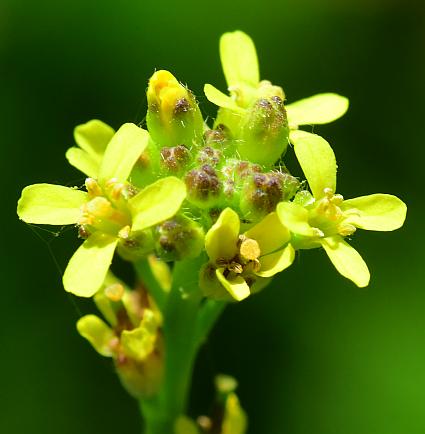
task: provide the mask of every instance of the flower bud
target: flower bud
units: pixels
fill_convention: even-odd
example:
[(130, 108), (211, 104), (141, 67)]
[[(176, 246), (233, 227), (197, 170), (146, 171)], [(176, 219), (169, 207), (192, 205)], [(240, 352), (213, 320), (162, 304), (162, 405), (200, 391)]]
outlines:
[(222, 189), (222, 184), (215, 169), (209, 165), (205, 164), (199, 168), (191, 170), (185, 177), (185, 181), (188, 195), (187, 198), (189, 202), (201, 208), (210, 208), (214, 206), (218, 203)]
[(174, 175), (181, 174), (187, 166), (191, 161), (191, 155), (189, 149), (184, 145), (180, 145), (172, 147), (163, 147), (160, 152), (161, 158), (160, 163), (162, 171), (167, 175)]
[(147, 120), (147, 124), (149, 132), (156, 143), (162, 146), (175, 146), (183, 144), (189, 148), (202, 142), (203, 128), (203, 121), (201, 113), (193, 95), (187, 88), (180, 84), (170, 72), (161, 70), (154, 73), (149, 82), (147, 93), (148, 105)]
[(204, 141), (205, 145), (221, 151), (221, 152), (227, 156), (234, 155), (235, 153), (235, 147), (234, 143), (231, 138), (230, 130), (223, 124), (217, 124), (214, 129), (207, 130), (204, 134)]
[(288, 138), (289, 130), (283, 100), (279, 95), (257, 99), (247, 111), (241, 123), (237, 137), (237, 150), (242, 158), (265, 166), (269, 166), (276, 162), (279, 158), (286, 150), (288, 143)]
[(286, 173), (278, 172), (269, 172), (267, 173), (255, 173), (248, 178), (245, 183), (240, 198), (240, 207), (243, 214), (250, 219), (260, 218), (275, 210), (276, 206), (280, 201), (289, 200), (293, 197), (300, 185), (299, 181), (294, 177)]
[(196, 158), (197, 162), (203, 165), (207, 164), (213, 167), (217, 167), (220, 163), (223, 155), (221, 151), (210, 146), (204, 146), (206, 147), (201, 148), (198, 153)]
[(165, 261), (178, 260), (198, 257), (204, 246), (204, 232), (202, 227), (193, 221), (183, 216), (175, 216), (174, 218), (166, 221), (157, 226), (155, 230), (155, 234), (156, 248), (158, 256)]
[(245, 161), (241, 161), (237, 159), (228, 159), (225, 166), (221, 170), (223, 177), (223, 192), (226, 198), (228, 205), (235, 208), (239, 207), (240, 196), (242, 188), (248, 178), (257, 173), (261, 173), (261, 166)]
[(154, 250), (154, 243), (153, 241), (152, 230), (148, 229), (137, 233), (131, 232), (129, 227), (122, 229), (119, 234), (118, 252), (123, 259), (130, 261), (136, 261), (140, 259), (145, 257)]
[(160, 167), (160, 152), (156, 143), (151, 139), (150, 139), (147, 146), (140, 156), (133, 168), (130, 178), (133, 185), (141, 188), (142, 187), (148, 185), (158, 179), (159, 175)]

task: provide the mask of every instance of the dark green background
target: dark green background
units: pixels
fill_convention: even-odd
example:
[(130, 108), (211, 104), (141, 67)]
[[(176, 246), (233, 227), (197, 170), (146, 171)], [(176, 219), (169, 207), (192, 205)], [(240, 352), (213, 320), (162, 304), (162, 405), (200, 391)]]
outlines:
[(206, 411), (211, 390), (210, 377), (218, 371), (235, 375), (240, 381), (240, 397), (250, 416), (250, 434), (423, 434), (425, 430), (425, 302), (424, 224), (425, 208), (423, 196), (425, 96), (425, 13), (423, 1), (311, 0), (186, 2), (54, 0), (0, 0), (0, 111), (2, 235), (0, 337), (0, 432), (7, 434), (46, 434), (139, 433), (140, 429), (136, 404), (122, 390), (108, 361), (99, 357), (74, 331), (79, 312), (90, 312), (91, 304), (69, 298), (61, 288), (60, 272), (78, 243), (73, 230), (54, 234), (19, 223), (15, 215), (16, 201), (24, 185), (41, 182), (81, 185), (84, 177), (65, 163), (64, 152), (72, 143), (73, 126), (97, 117), (116, 127), (127, 121), (141, 122), (146, 108), (144, 96), (147, 80), (156, 68), (168, 68), (195, 91), (205, 112), (213, 116), (214, 110), (201, 93), (204, 81), (225, 88), (218, 57), (218, 38), (222, 32), (239, 28), (253, 36), (259, 52), (262, 76), (284, 86), (289, 102), (323, 91), (336, 91), (351, 98), (349, 114), (334, 124), (315, 128), (333, 144), (339, 164), (339, 192), (349, 197), (378, 192), (394, 193), (406, 201), (410, 210), (405, 228), (394, 233), (356, 233), (353, 242), (367, 261), (373, 274), (369, 288), (360, 290), (337, 274), (321, 250), (304, 252), (294, 265), (261, 294), (228, 309), (201, 355), (196, 371), (193, 412)]

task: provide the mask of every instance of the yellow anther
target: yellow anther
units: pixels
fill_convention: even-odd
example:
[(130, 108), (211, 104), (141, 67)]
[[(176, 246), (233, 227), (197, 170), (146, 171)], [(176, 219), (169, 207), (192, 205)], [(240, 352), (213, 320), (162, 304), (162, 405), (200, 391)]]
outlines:
[(332, 189), (330, 188), (325, 188), (324, 191), (324, 193), (327, 198), (331, 198), (332, 197), (334, 193)]
[(340, 194), (335, 194), (330, 200), (334, 205), (339, 206), (343, 203), (344, 199), (342, 195)]
[(103, 194), (101, 188), (96, 180), (92, 178), (87, 178), (85, 181), (85, 185), (89, 196), (93, 197), (100, 196)]
[(353, 234), (356, 230), (356, 228), (354, 225), (347, 223), (342, 223), (338, 228), (338, 233), (342, 236), (349, 236)]
[(105, 288), (104, 292), (107, 298), (113, 302), (117, 302), (121, 300), (124, 294), (125, 291), (124, 286), (118, 283), (115, 283)]
[(124, 240), (127, 240), (129, 237), (131, 229), (129, 225), (127, 225), (120, 230), (118, 234), (118, 237)]
[(246, 238), (242, 240), (240, 247), (240, 253), (241, 257), (247, 260), (253, 260), (251, 261), (258, 259), (261, 253), (260, 247), (257, 241), (253, 239), (247, 238)]
[(122, 193), (125, 186), (123, 183), (117, 183), (115, 184), (114, 184), (109, 194), (111, 199), (117, 201), (120, 199)]

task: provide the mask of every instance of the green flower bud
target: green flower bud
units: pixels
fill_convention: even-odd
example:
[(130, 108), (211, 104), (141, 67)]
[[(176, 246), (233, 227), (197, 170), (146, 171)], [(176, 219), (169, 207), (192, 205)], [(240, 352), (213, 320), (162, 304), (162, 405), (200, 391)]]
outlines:
[(191, 155), (189, 149), (184, 145), (180, 145), (172, 147), (163, 147), (160, 152), (161, 158), (161, 168), (163, 172), (167, 175), (174, 175), (181, 174), (187, 166), (191, 161)]
[(221, 171), (223, 179), (223, 192), (226, 198), (228, 204), (235, 208), (239, 208), (241, 190), (247, 179), (257, 173), (261, 173), (262, 169), (258, 164), (254, 164), (247, 161), (243, 161), (236, 159), (229, 159), (223, 167)]
[(189, 148), (202, 142), (203, 132), (203, 121), (201, 113), (193, 95), (187, 88), (180, 84), (170, 72), (161, 70), (154, 73), (149, 82), (147, 93), (148, 105), (147, 122), (148, 129), (154, 141), (160, 145), (165, 146), (175, 146), (183, 144)]
[(294, 177), (286, 173), (278, 172), (269, 172), (267, 173), (255, 173), (246, 180), (240, 196), (240, 208), (242, 212), (247, 218), (251, 220), (260, 218), (275, 210), (278, 203), (282, 201), (288, 201), (294, 196), (300, 185), (299, 181)]
[(227, 156), (234, 155), (235, 151), (235, 146), (231, 138), (231, 134), (229, 129), (223, 124), (218, 123), (214, 129), (207, 130), (204, 134), (204, 141), (205, 145), (209, 146), (222, 152)]
[(160, 152), (157, 145), (151, 138), (147, 146), (138, 159), (135, 164), (131, 173), (130, 177), (132, 184), (140, 188), (148, 185), (158, 179), (160, 170)]
[(284, 106), (283, 99), (276, 95), (271, 97), (266, 97), (256, 100), (248, 110), (243, 118), (238, 132), (236, 144), (240, 156), (244, 159), (267, 166), (269, 166), (276, 162), (279, 158), (287, 150), (289, 131), (286, 113)]
[(185, 181), (187, 189), (187, 200), (194, 205), (204, 209), (214, 207), (219, 201), (222, 190), (222, 184), (215, 169), (211, 165), (206, 164), (197, 169), (194, 169), (187, 173), (185, 177)]
[(130, 227), (124, 227), (119, 233), (118, 252), (123, 259), (130, 261), (136, 261), (145, 257), (154, 250), (154, 241), (151, 229), (135, 232), (130, 232)]
[(216, 149), (210, 146), (206, 146), (202, 148), (201, 148), (198, 153), (196, 159), (199, 164), (205, 165), (205, 164), (209, 165), (213, 167), (216, 167), (221, 163), (223, 154), (222, 153), (219, 149)]
[(158, 256), (165, 261), (180, 260), (188, 258), (195, 258), (200, 254), (204, 246), (204, 233), (203, 229), (200, 225), (186, 217), (180, 215), (175, 217), (160, 224), (155, 229), (155, 236), (156, 248)]

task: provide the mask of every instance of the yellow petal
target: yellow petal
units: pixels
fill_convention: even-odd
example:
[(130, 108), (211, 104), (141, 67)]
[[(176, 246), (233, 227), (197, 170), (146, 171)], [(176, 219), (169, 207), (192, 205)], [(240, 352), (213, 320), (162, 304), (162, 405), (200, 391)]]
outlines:
[(285, 248), (277, 252), (261, 257), (260, 260), (261, 267), (259, 272), (256, 272), (257, 275), (263, 277), (270, 277), (282, 271), (287, 268), (293, 263), (295, 256), (295, 251), (291, 244), (288, 244)]
[(260, 247), (261, 255), (265, 255), (274, 251), (280, 248), (288, 242), (290, 238), (289, 230), (281, 222), (276, 212), (273, 212), (269, 214), (257, 224), (246, 232), (245, 236), (257, 241)]
[(332, 237), (327, 237), (321, 240), (321, 243), (329, 258), (339, 273), (348, 279), (352, 280), (358, 287), (364, 287), (369, 284), (370, 274), (366, 264), (359, 253), (339, 236), (334, 236)]
[(235, 300), (240, 301), (244, 299), (250, 295), (250, 290), (248, 285), (244, 279), (240, 276), (231, 279), (227, 279), (223, 274), (223, 269), (216, 269), (216, 276), (220, 282)]
[(405, 221), (407, 209), (405, 203), (398, 198), (394, 196), (386, 194), (371, 194), (373, 195), (364, 196), (344, 201), (341, 207), (347, 214), (350, 223), (362, 229), (380, 231), (391, 231), (400, 228)]
[(205, 247), (208, 255), (212, 262), (214, 262), (218, 259), (231, 259), (237, 254), (237, 244), (239, 236), (240, 226), (240, 222), (238, 214), (230, 208), (227, 208), (222, 211), (216, 223), (210, 228), (205, 237)]

